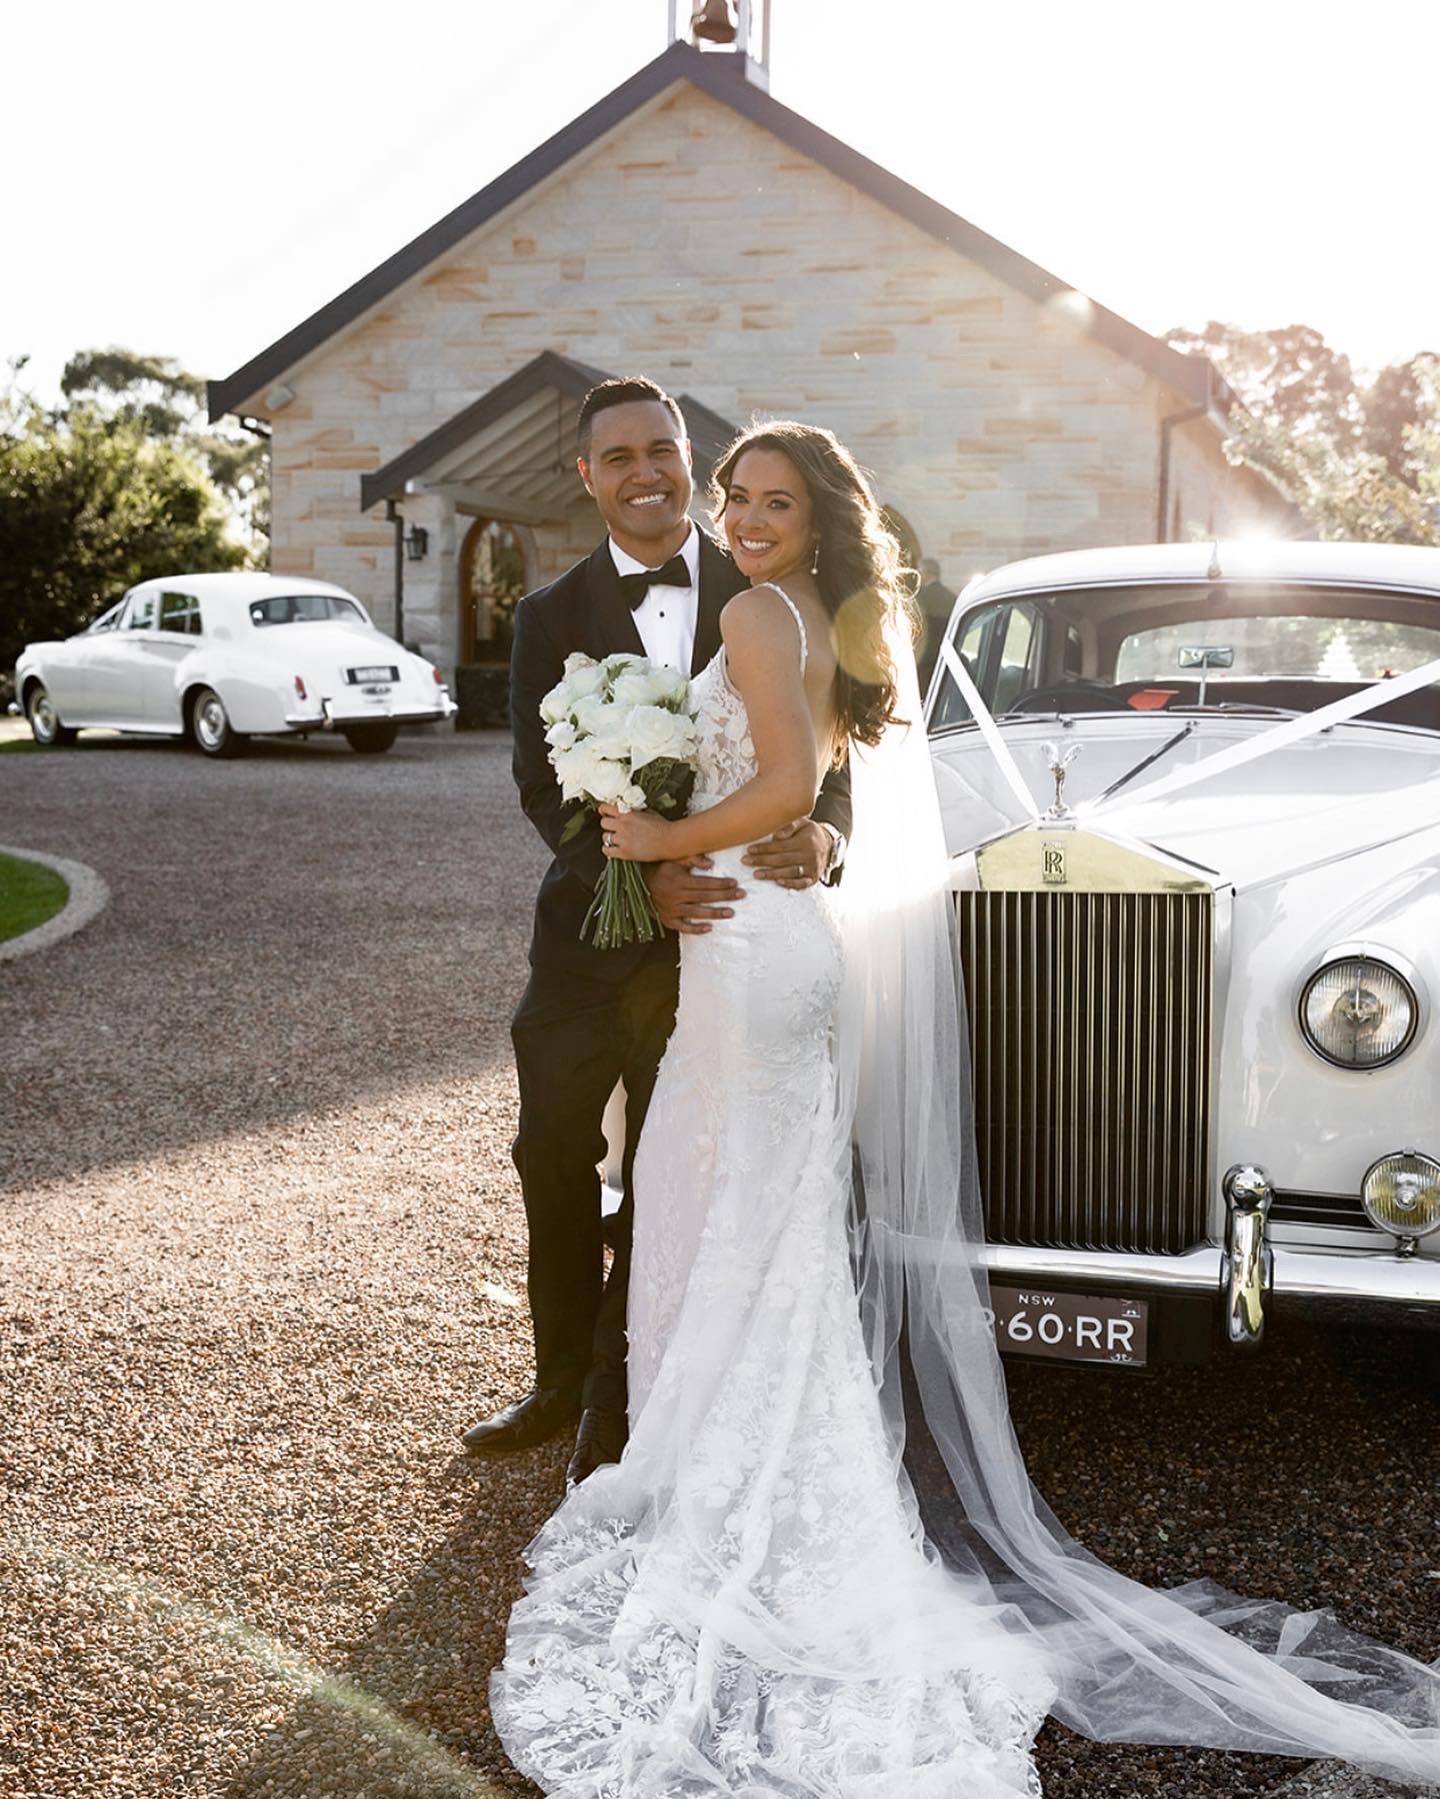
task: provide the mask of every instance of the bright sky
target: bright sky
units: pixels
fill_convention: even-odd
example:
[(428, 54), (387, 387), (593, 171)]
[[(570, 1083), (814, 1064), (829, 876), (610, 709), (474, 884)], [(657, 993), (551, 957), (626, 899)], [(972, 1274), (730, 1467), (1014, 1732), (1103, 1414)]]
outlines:
[[(993, 5), (934, 0), (775, 0), (772, 93), (1095, 299), (1154, 332), (1220, 318), (1253, 328), (1308, 322), (1365, 369), (1440, 346), (1440, 238), (1433, 217), (1434, 75), (1440, 64), (1440, 9), (1412, 0), (1209, 0), (1183, 7), (1139, 0)], [(51, 0), (7, 17), (5, 272), (0, 284), (0, 358), (30, 353), (30, 383), (50, 399), (71, 350), (111, 343), (178, 357), (202, 375), (224, 375), (317, 308), (665, 48), (666, 0), (432, 0), (410, 9), (364, 0), (252, 0), (233, 8), (166, 0)]]

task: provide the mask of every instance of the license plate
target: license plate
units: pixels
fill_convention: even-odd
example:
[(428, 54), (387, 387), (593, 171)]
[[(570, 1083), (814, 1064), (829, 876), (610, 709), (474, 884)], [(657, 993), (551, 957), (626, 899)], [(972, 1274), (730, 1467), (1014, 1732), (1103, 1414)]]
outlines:
[(388, 695), (391, 691), (391, 686), (387, 684), (363, 685), (361, 692), (367, 695)]
[(348, 681), (353, 685), (369, 682), (393, 682), (399, 677), (396, 668), (390, 665), (352, 667), (347, 672)]
[(1143, 1299), (1094, 1296), (991, 1284), (991, 1314), (998, 1348), (1008, 1353), (1077, 1361), (1136, 1366), (1146, 1365), (1149, 1302)]

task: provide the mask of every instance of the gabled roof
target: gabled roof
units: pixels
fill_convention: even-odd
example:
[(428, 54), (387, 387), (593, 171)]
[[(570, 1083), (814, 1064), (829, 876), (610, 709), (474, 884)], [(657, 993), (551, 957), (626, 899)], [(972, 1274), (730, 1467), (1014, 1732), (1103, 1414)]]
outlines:
[[(524, 158), (225, 379), (207, 384), (211, 420), (248, 400), (399, 287), (678, 82), (686, 82), (734, 110), (965, 257), (980, 263), (1007, 283), (1041, 301), (1069, 291), (1069, 285), (777, 101), (745, 77), (744, 55), (706, 52), (678, 41)], [(1231, 393), (1207, 359), (1184, 355), (1092, 300), (1086, 329), (1093, 337), (1198, 403), (1228, 404)]]
[[(400, 496), (410, 481), (475, 483), (527, 506), (563, 508), (575, 495), (574, 445), (576, 418), (581, 400), (593, 385), (607, 378), (607, 372), (547, 350), (382, 467), (362, 477), (360, 507), (364, 512), (387, 498)], [(697, 474), (703, 479), (736, 433), (734, 425), (688, 395), (678, 396), (694, 450)]]

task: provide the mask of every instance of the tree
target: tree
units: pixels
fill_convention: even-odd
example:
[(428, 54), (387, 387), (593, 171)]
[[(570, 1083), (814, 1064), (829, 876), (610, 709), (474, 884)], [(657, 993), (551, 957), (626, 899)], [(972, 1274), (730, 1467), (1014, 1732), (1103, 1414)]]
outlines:
[(255, 567), (268, 563), (270, 473), (268, 437), (228, 420), (212, 427), (207, 421), (205, 379), (184, 370), (174, 358), (144, 355), (113, 346), (79, 352), (68, 360), (61, 378), (61, 391), (71, 404), (85, 404), (106, 419), (136, 423), (148, 437), (189, 446), (203, 461), (214, 484), (231, 506), (237, 526)]
[(247, 549), (232, 533), (226, 506), (196, 448), (179, 435), (153, 436), (141, 415), (121, 409), (107, 414), (83, 398), (57, 410), (47, 410), (17, 384), (23, 359), (12, 366), (12, 381), (0, 394), (0, 674), (7, 681), (24, 644), (75, 633), (130, 585), (153, 576), (185, 570), (219, 570), (245, 565)]
[(1184, 353), (1208, 355), (1240, 400), (1231, 415), (1230, 460), (1256, 467), (1274, 478), (1324, 538), (1440, 544), (1440, 358), (1429, 352), (1383, 370), (1368, 386), (1357, 382), (1348, 358), (1328, 347), (1321, 333), (1302, 325), (1252, 333), (1213, 320), (1198, 332), (1172, 330), (1166, 341)]

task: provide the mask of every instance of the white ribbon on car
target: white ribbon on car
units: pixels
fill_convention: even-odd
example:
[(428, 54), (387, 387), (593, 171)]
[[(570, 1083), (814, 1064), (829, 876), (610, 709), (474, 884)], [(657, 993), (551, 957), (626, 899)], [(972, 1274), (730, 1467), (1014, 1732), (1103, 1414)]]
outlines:
[(948, 673), (954, 681), (974, 720), (1007, 782), (1029, 818), (1039, 819), (1040, 810), (1013, 756), (961, 657), (947, 636), (941, 640), (940, 653)]
[[(1247, 740), (1125, 793), (1110, 803), (1130, 809), (1180, 791), (1205, 779), (1242, 767), (1280, 749), (1440, 681), (1440, 657), (1411, 671), (1382, 680), (1309, 713), (1284, 722)], [(942, 658), (1007, 781), (1034, 819), (1040, 815), (1024, 779), (991, 714), (957, 652), (947, 638), (941, 645)], [(1075, 815), (1093, 817), (1109, 808), (1097, 801), (1088, 801), (1073, 808)]]

